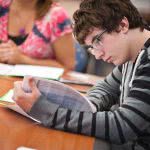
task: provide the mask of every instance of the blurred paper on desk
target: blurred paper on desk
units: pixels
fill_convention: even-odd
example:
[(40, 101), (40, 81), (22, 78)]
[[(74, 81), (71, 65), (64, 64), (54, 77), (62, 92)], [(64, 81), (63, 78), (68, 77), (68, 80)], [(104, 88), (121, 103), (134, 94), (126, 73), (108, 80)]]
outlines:
[[(46, 80), (38, 78), (34, 78), (34, 79), (36, 82), (37, 86), (40, 91), (50, 102), (55, 103), (60, 105), (60, 107), (82, 111), (95, 112), (96, 110), (95, 106), (83, 95), (82, 95), (76, 90), (69, 86), (59, 82), (58, 81)], [(29, 92), (31, 91), (29, 86), (28, 79), (30, 77), (24, 77), (23, 82), (22, 89), (23, 87), (24, 91)]]
[(38, 150), (36, 149), (35, 149), (27, 147), (22, 146), (20, 147), (19, 147), (15, 150)]
[(50, 67), (46, 66), (42, 66), (26, 65), (15, 65), (1, 64), (0, 62), (0, 75), (12, 76), (16, 76), (23, 77), (27, 75), (49, 79), (53, 79), (58, 80), (62, 75), (64, 71), (64, 69), (62, 68)]
[[(6, 93), (8, 94), (6, 94), (1, 97), (0, 96), (0, 101), (1, 103), (4, 102), (4, 104), (15, 104), (16, 103), (12, 100), (13, 90), (13, 89), (10, 90)], [(6, 102), (7, 103), (5, 103), (5, 102)]]
[[(85, 83), (89, 84), (94, 85), (99, 81), (104, 79), (106, 77), (102, 76), (101, 77), (99, 76), (89, 74), (79, 73), (81, 72), (70, 71), (72, 72), (68, 72), (67, 74), (70, 81), (75, 81), (83, 83)], [(61, 81), (61, 78), (60, 79)]]

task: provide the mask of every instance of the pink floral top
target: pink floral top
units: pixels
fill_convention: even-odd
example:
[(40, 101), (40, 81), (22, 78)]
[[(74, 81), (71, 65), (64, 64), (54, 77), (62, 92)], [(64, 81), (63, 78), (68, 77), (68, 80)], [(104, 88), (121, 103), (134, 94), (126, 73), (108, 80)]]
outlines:
[[(51, 7), (46, 15), (40, 20), (36, 20), (35, 22), (32, 30), (28, 35), (26, 39), (20, 46), (22, 52), (27, 55), (31, 57), (38, 58), (55, 58), (54, 51), (51, 46), (52, 43), (58, 38), (68, 33), (72, 32), (70, 19), (69, 18), (66, 11), (57, 3), (54, 3)], [(0, 40), (3, 41), (7, 41), (8, 39), (8, 29), (7, 31), (8, 19), (9, 7), (11, 3), (12, 0), (0, 0)]]

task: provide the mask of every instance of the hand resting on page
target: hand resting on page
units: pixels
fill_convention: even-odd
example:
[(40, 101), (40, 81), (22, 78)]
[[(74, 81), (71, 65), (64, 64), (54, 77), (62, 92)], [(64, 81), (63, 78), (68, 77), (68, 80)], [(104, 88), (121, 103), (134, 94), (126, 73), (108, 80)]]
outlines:
[(24, 82), (20, 81), (16, 81), (14, 84), (14, 91), (13, 100), (26, 112), (30, 112), (31, 109), (34, 103), (37, 101), (41, 94), (37, 87), (35, 82), (33, 78), (31, 77), (29, 78), (28, 79), (29, 85), (31, 89), (31, 92), (29, 93), (25, 92), (22, 88), (22, 83)]

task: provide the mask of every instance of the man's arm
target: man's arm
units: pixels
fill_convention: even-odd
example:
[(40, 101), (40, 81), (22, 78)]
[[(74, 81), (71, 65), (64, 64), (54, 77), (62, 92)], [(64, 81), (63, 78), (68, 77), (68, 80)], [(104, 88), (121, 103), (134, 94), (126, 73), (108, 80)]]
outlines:
[[(150, 123), (150, 112), (149, 114), (150, 106), (148, 92), (150, 88), (150, 84), (144, 80), (148, 80), (148, 74), (141, 71), (146, 68), (150, 71), (150, 63), (140, 67), (133, 82), (133, 84), (128, 97), (124, 101), (124, 102), (117, 110), (113, 111), (106, 111), (93, 113), (89, 112), (81, 112), (73, 110), (62, 108), (58, 105), (48, 102), (45, 97), (41, 96), (35, 103), (29, 113), (31, 116), (41, 121), (45, 126), (61, 130), (92, 136), (103, 139), (109, 141), (113, 143), (122, 144), (136, 139), (143, 134), (145, 130), (149, 127)], [(143, 85), (141, 82), (146, 84), (146, 86), (143, 90)]]
[(105, 79), (104, 81), (101, 81), (94, 86), (88, 93), (88, 98), (96, 107), (98, 112), (99, 111), (109, 110), (111, 106), (117, 103), (118, 103), (120, 92), (120, 87), (122, 75), (122, 68), (121, 66), (117, 66)]

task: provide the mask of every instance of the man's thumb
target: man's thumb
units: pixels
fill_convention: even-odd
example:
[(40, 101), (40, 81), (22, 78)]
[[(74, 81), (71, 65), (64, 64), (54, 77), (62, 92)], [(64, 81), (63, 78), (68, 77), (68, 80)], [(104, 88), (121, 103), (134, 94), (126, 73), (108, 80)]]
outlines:
[(32, 91), (36, 89), (37, 89), (35, 81), (33, 78), (29, 78), (29, 86), (31, 87), (31, 91)]

